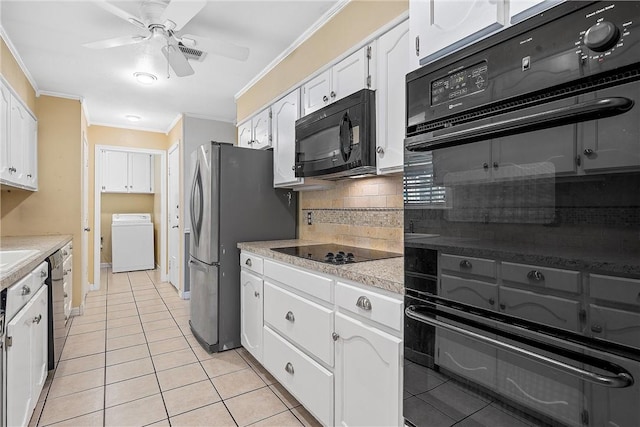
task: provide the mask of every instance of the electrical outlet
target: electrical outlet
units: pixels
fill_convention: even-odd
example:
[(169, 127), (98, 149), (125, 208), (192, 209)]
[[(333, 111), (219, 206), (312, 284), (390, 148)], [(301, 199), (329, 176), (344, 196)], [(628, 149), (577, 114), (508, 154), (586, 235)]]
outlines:
[(308, 212), (307, 215), (307, 223), (308, 225), (312, 225), (313, 222), (312, 217), (312, 212)]

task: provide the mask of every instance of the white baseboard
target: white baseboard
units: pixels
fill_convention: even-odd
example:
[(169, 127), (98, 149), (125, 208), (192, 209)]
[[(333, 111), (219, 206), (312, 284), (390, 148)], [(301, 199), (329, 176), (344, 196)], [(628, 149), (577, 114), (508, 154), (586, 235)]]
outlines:
[(184, 291), (179, 291), (179, 295), (181, 299), (186, 300), (190, 300), (190, 291), (182, 292)]
[(103, 268), (108, 268), (112, 266), (112, 264), (110, 263), (101, 263), (100, 266), (101, 270)]
[(89, 291), (93, 291), (101, 289), (100, 288), (99, 284), (97, 285), (92, 283), (90, 284), (89, 285)]
[(70, 316), (70, 317), (77, 316), (81, 314), (80, 307), (74, 307), (71, 309)]

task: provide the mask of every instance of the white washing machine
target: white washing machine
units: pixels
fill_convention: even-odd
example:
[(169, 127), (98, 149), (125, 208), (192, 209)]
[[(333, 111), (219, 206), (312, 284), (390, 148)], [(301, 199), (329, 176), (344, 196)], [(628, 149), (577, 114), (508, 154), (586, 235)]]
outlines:
[(112, 214), (112, 272), (121, 272), (154, 269), (154, 241), (153, 224), (151, 221), (151, 214), (145, 213), (140, 214)]

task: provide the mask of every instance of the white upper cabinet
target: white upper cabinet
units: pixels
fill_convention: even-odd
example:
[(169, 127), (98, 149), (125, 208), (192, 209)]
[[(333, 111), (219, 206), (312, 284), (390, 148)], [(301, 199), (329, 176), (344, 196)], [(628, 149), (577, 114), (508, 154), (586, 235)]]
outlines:
[(3, 184), (31, 190), (37, 190), (37, 121), (24, 105), (12, 92), (6, 85), (0, 84), (0, 166), (0, 180)]
[(377, 155), (376, 161), (378, 174), (401, 172), (403, 168), (403, 142), (405, 134), (405, 81), (406, 75), (409, 71), (409, 22), (405, 21), (380, 37), (377, 42), (377, 91), (376, 95), (377, 113), (376, 151)]
[(270, 148), (272, 144), (271, 129), (271, 108), (266, 108), (238, 126), (238, 146), (247, 148), (262, 149)]
[(371, 75), (370, 71), (372, 66), (371, 62), (373, 55), (373, 46), (367, 46), (357, 51), (333, 66), (329, 69), (310, 80), (302, 86), (303, 108), (305, 115), (315, 111), (339, 99), (358, 91), (358, 90), (372, 86)]
[(509, 23), (514, 24), (522, 21), (534, 15), (560, 3), (565, 0), (509, 0)]
[(120, 151), (102, 150), (102, 174), (101, 191), (112, 193), (153, 193), (153, 155), (144, 153), (139, 153)]
[(298, 88), (272, 105), (272, 139), (274, 154), (274, 187), (284, 187), (303, 183), (303, 178), (297, 178), (295, 175), (295, 121), (299, 118), (300, 102), (300, 90)]
[(421, 58), (426, 63), (443, 56), (488, 34), (503, 27), (506, 23), (505, 14), (505, 0), (411, 0), (409, 5), (410, 11), (410, 44), (414, 48), (411, 56), (411, 69), (419, 68)]

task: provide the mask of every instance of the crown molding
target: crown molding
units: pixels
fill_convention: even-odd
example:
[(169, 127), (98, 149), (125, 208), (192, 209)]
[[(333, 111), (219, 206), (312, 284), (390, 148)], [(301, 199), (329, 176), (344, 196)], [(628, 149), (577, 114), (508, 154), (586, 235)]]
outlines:
[(43, 95), (46, 96), (76, 100), (82, 101), (83, 97), (79, 96), (79, 95), (63, 93), (62, 92), (48, 91), (43, 90), (38, 92), (38, 97)]
[(171, 131), (177, 124), (183, 116), (182, 112), (181, 114), (180, 112), (170, 124), (165, 132), (165, 134), (167, 134), (168, 135)]
[(235, 125), (235, 120), (232, 119), (206, 115), (194, 113), (183, 113), (183, 117), (189, 117), (199, 119), (208, 120), (212, 120), (226, 123), (230, 123)]
[(27, 68), (18, 52), (13, 43), (8, 36), (3, 26), (0, 24), (0, 36), (4, 41), (17, 63), (23, 73), (31, 85), (37, 96), (40, 94), (38, 87), (33, 77)]
[(93, 122), (90, 126), (100, 126), (107, 127), (124, 129), (131, 130), (158, 133), (166, 134), (165, 130), (161, 129), (141, 127), (123, 125), (119, 123), (97, 122)]

